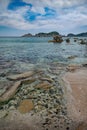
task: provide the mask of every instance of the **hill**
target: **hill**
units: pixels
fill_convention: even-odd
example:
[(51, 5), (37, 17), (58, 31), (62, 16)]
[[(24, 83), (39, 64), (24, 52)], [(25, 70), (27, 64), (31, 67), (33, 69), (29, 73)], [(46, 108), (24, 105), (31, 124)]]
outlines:
[(38, 33), (34, 35), (30, 34), (31, 33), (25, 34), (21, 37), (52, 37), (56, 35), (60, 35), (58, 32), (54, 31), (53, 32), (45, 33), (44, 32)]
[(70, 37), (75, 37), (73, 36), (80, 37), (87, 37), (87, 32), (84, 33), (74, 34), (71, 33), (66, 36)]

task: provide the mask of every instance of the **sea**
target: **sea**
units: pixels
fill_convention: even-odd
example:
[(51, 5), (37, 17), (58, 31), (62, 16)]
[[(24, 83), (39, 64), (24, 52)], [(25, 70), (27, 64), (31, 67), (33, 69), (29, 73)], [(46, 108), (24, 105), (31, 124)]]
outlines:
[(87, 40), (86, 36), (85, 38), (83, 38), (79, 37), (76, 41), (77, 42), (73, 41), (76, 39), (73, 37), (70, 38), (70, 43), (66, 43), (66, 37), (63, 38), (64, 41), (61, 43), (55, 43), (49, 42), (47, 41), (52, 40), (52, 37), (28, 37), (30, 38), (24, 37), (0, 37), (0, 73), (9, 72), (14, 73), (21, 72), (25, 71), (30, 70), (35, 67), (45, 67), (47, 64), (54, 63), (70, 64), (71, 63), (82, 64), (87, 63), (87, 45), (81, 45), (80, 43), (80, 39), (84, 39)]

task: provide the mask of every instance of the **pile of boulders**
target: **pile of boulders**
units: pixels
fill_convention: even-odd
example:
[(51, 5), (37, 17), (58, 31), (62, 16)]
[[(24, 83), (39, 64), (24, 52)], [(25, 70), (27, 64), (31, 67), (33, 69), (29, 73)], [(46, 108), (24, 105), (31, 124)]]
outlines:
[(47, 41), (50, 42), (59, 43), (63, 42), (62, 36), (58, 35), (56, 36), (55, 37), (54, 35), (53, 40)]

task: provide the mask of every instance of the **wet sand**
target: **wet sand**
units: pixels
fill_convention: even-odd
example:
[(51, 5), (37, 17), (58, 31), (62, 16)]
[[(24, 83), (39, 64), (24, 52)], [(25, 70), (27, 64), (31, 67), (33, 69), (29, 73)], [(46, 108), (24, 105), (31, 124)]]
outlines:
[(66, 93), (67, 97), (66, 97), (67, 99), (67, 107), (69, 116), (75, 123), (76, 121), (77, 127), (77, 129), (75, 130), (87, 130), (87, 68), (83, 68), (79, 69), (74, 72), (67, 72), (64, 77), (64, 81), (66, 82), (66, 91), (67, 95)]

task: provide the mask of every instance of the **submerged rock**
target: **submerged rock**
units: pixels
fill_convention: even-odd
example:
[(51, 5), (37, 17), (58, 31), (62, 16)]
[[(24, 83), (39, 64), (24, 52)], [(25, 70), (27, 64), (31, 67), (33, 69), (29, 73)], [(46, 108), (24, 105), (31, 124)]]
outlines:
[(35, 86), (35, 88), (39, 88), (42, 89), (40, 88), (44, 89), (48, 89), (52, 87), (49, 83), (45, 82), (41, 82), (41, 83)]
[(22, 101), (19, 106), (18, 109), (21, 113), (27, 113), (31, 111), (34, 107), (34, 105), (32, 101), (33, 100), (26, 99)]
[(28, 71), (30, 72), (27, 72), (20, 74), (8, 76), (7, 79), (15, 81), (16, 80), (24, 79), (29, 77), (33, 75), (35, 73), (32, 71)]
[(68, 59), (74, 59), (78, 56), (69, 56)]
[(66, 40), (67, 43), (70, 43), (70, 39), (68, 37)]
[(36, 79), (34, 78), (30, 78), (22, 80), (22, 83), (25, 84), (29, 84), (35, 82)]
[(18, 82), (14, 82), (16, 83), (5, 93), (0, 97), (0, 102), (4, 102), (7, 101), (15, 95), (17, 88), (21, 85), (21, 81), (16, 81)]
[(70, 64), (66, 69), (71, 72), (75, 71), (75, 70), (80, 68), (81, 66), (82, 65)]
[(47, 82), (52, 83), (54, 81), (50, 78), (40, 78), (40, 80), (45, 81), (49, 81)]

